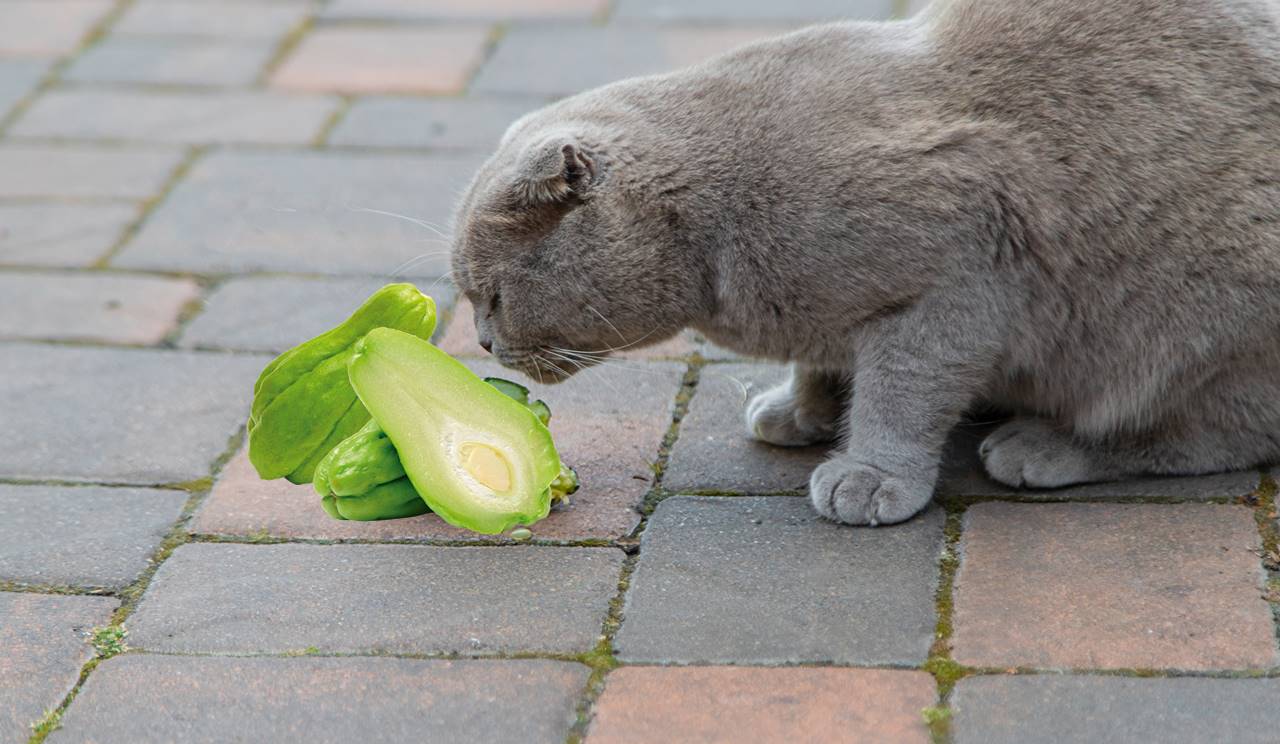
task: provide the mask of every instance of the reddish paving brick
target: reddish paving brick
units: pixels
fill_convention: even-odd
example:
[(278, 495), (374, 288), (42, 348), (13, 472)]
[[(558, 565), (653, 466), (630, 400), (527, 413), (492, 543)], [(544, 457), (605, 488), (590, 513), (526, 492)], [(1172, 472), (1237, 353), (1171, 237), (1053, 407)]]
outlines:
[(488, 40), (488, 29), (483, 27), (454, 27), (446, 29), (385, 28), (381, 29), (323, 28), (310, 34), (272, 76), (272, 84), (276, 87), (293, 90), (353, 93), (461, 93), (474, 68), (479, 64)]
[[(628, 534), (640, 520), (636, 508), (651, 485), (651, 463), (668, 428), (683, 369), (675, 364), (647, 363), (643, 369), (608, 366), (587, 371), (555, 387), (530, 385), (533, 396), (548, 400), (554, 413), (551, 426), (562, 459), (578, 471), (582, 485), (568, 507), (557, 507), (548, 518), (532, 528), (537, 539), (617, 538)], [(475, 539), (475, 534), (448, 525), (434, 515), (380, 522), (360, 523), (332, 520), (323, 512), (313, 488), (280, 481), (261, 482), (242, 452), (228, 465), (191, 526), (198, 533), (245, 535), (262, 532), (285, 537), (326, 538)], [(512, 377), (516, 374), (490, 363), (470, 364), (479, 374)]]
[(181, 152), (169, 149), (103, 148), (83, 145), (60, 146), (9, 143), (0, 145), (0, 198), (28, 198), (37, 197), (145, 199), (155, 195), (181, 159)]
[(256, 3), (226, 2), (214, 3), (203, 1), (141, 0), (132, 4), (120, 19), (113, 24), (111, 33), (121, 35), (173, 35), (230, 38), (255, 38), (278, 39), (303, 20), (311, 9), (304, 3)]
[(1257, 554), (1259, 539), (1251, 510), (1239, 506), (1192, 504), (1029, 504), (985, 503), (968, 511), (956, 591), (953, 644), (955, 660), (969, 665), (1056, 668), (1152, 668), (1203, 670), (1271, 667), (1277, 662), (1272, 615), (1261, 595), (1262, 574)]
[(130, 204), (0, 204), (0, 264), (8, 266), (86, 267), (102, 257), (121, 237), (126, 227), (138, 217), (138, 207)]
[(44, 339), (101, 341), (136, 344), (156, 344), (176, 327), (179, 315), (185, 306), (199, 296), (199, 287), (191, 280), (103, 273), (81, 274), (23, 272), (0, 274), (0, 339)]
[(259, 144), (298, 145), (311, 143), (340, 103), (336, 98), (255, 91), (195, 92), (75, 89), (51, 91), (39, 97), (10, 130), (11, 136), (30, 137), (198, 144)]
[[(470, 302), (460, 297), (453, 310), (448, 327), (440, 341), (440, 347), (453, 356), (487, 358), (491, 355), (479, 346), (475, 329), (473, 308)], [(623, 350), (616, 355), (624, 359), (678, 359), (686, 357), (700, 347), (691, 334), (682, 334), (654, 345)]]
[(96, 45), (79, 57), (63, 75), (65, 80), (84, 83), (137, 83), (198, 86), (230, 86), (252, 84), (273, 54), (276, 42), (271, 39), (200, 39), (182, 38), (112, 37)]
[(588, 19), (607, 11), (609, 0), (464, 0), (335, 0), (323, 15), (330, 18), (368, 20), (451, 20), (492, 19), (497, 20)]
[(0, 55), (53, 57), (72, 51), (93, 27), (114, 5), (110, 0), (6, 0), (0, 6)]
[(575, 718), (575, 702), (589, 672), (583, 665), (545, 660), (469, 661), (380, 658), (248, 658), (159, 656), (132, 654), (108, 660), (90, 677), (50, 742), (82, 741), (155, 742), (304, 741), (313, 744), (375, 740), (379, 742), (563, 742)]
[(936, 687), (933, 678), (924, 672), (863, 669), (713, 667), (664, 668), (660, 667), (624, 667), (609, 675), (587, 738), (587, 744), (643, 744), (666, 741), (736, 744), (745, 741), (780, 744), (800, 741), (925, 743), (931, 740), (919, 711), (935, 703)]
[(113, 598), (11, 593), (0, 593), (0, 690), (0, 744), (26, 742), (31, 732), (29, 726), (46, 712), (58, 706), (77, 681), (81, 667), (94, 655), (88, 640), (88, 630), (108, 622), (118, 602)]

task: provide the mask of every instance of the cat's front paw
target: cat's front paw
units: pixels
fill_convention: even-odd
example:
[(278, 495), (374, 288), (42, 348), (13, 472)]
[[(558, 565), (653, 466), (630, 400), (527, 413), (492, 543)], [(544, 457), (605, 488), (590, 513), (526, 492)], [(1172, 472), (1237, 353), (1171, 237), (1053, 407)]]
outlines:
[(1020, 418), (1009, 422), (996, 429), (980, 445), (979, 454), (990, 477), (1003, 484), (1014, 487), (1051, 488), (1106, 479), (1112, 477), (1093, 454), (1076, 443), (1070, 436), (1047, 421), (1033, 418)]
[(746, 415), (748, 430), (754, 437), (762, 441), (779, 446), (796, 447), (831, 441), (837, 437), (839, 410), (817, 411), (806, 409), (787, 384), (783, 384), (761, 393), (753, 398), (748, 405)]
[(894, 476), (846, 456), (829, 460), (816, 468), (810, 479), (810, 498), (817, 512), (828, 519), (852, 525), (876, 525), (897, 523), (909, 519), (927, 506), (932, 496), (933, 482)]

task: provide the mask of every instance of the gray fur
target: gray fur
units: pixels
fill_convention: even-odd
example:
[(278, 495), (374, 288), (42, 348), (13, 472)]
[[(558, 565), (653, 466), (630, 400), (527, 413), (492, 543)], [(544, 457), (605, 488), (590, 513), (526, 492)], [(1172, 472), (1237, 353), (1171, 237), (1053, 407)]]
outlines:
[(502, 362), (552, 381), (595, 359), (572, 354), (657, 342), (688, 326), (739, 352), (794, 362), (794, 379), (752, 401), (748, 425), (759, 439), (798, 446), (845, 432), (843, 450), (813, 472), (809, 493), (820, 514), (856, 525), (907, 520), (931, 499), (945, 435), (967, 408), (983, 400), (1021, 413), (982, 444), (982, 457), (993, 478), (1015, 486), (1048, 487), (1148, 473), (1191, 475), (1280, 461), (1280, 1), (1270, 0), (943, 0), (908, 22), (827, 24), (748, 46), (689, 69), (621, 82), (558, 102), (515, 123), (470, 186), (458, 212), (454, 279), (475, 305), (479, 333)]

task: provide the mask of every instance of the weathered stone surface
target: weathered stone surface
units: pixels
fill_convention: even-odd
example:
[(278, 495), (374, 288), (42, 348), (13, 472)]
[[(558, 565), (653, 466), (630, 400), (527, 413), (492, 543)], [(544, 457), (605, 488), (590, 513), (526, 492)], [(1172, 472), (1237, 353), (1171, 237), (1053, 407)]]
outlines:
[[(373, 293), (393, 280), (351, 278), (247, 277), (231, 280), (219, 286), (206, 300), (203, 310), (185, 329), (180, 342), (180, 346), (261, 351), (279, 353), (318, 335), (342, 323)], [(446, 313), (452, 301), (453, 287), (447, 282), (420, 281), (417, 286), (436, 301), (438, 313)]]
[(933, 678), (924, 672), (828, 668), (668, 667), (624, 667), (609, 675), (587, 738), (588, 744), (641, 744), (670, 740), (675, 736), (690, 742), (862, 742), (928, 743), (931, 739), (921, 717), (921, 709), (935, 704), (936, 688)]
[(105, 148), (81, 145), (43, 145), (7, 143), (0, 145), (0, 198), (27, 197), (99, 198), (103, 197), (140, 200), (155, 196), (180, 160), (181, 154), (175, 150)]
[(132, 583), (146, 567), (149, 558), (179, 517), (188, 495), (183, 491), (122, 488), (35, 486), (0, 484), (0, 512), (6, 516), (0, 522), (0, 580), (53, 585), (68, 585), (116, 589)]
[(180, 547), (160, 568), (138, 610), (128, 621), (132, 645), (149, 650), (193, 652), (283, 652), (311, 647), (333, 652), (448, 653), (585, 652), (595, 644), (610, 600), (615, 596), (623, 554), (613, 549), (529, 546), (484, 548), (371, 545), (287, 545), (190, 544)]
[(86, 267), (101, 257), (118, 241), (126, 228), (137, 216), (138, 208), (129, 204), (0, 204), (0, 263), (7, 266)]
[(160, 0), (141, 0), (132, 4), (112, 27), (113, 33), (124, 35), (172, 35), (226, 38), (248, 38), (279, 39), (307, 16), (309, 9), (306, 3), (209, 2), (205, 0), (182, 1)]
[(983, 503), (968, 510), (955, 593), (953, 655), (966, 665), (1056, 668), (1154, 668), (1192, 670), (1261, 668), (1278, 663), (1270, 608), (1261, 596), (1263, 578), (1257, 555), (1259, 539), (1251, 510), (1240, 506), (1189, 504), (1029, 504)]
[(212, 462), (226, 450), (229, 438), (241, 427), (252, 394), (252, 383), (267, 359), (261, 356), (51, 346), (5, 342), (0, 345), (0, 400), (5, 401), (6, 446), (0, 449), (0, 476), (40, 480), (72, 480), (145, 485), (186, 481), (208, 476)]
[(45, 711), (56, 708), (77, 681), (81, 668), (94, 654), (88, 639), (92, 628), (107, 623), (117, 604), (114, 598), (14, 593), (0, 593), (0, 690), (0, 744), (22, 744), (32, 735), (30, 725), (41, 718)]
[[(560, 506), (531, 529), (537, 539), (618, 538), (631, 532), (640, 519), (636, 508), (652, 485), (652, 463), (669, 425), (683, 370), (679, 365), (653, 364), (640, 369), (611, 366), (590, 370), (557, 386), (530, 385), (532, 397), (545, 399), (553, 409), (551, 428), (560, 457), (578, 471), (582, 485), (568, 506)], [(262, 482), (242, 454), (231, 461), (194, 521), (193, 529), (203, 533), (245, 535), (263, 532), (279, 536), (325, 538), (425, 538), (478, 539), (476, 534), (450, 526), (434, 515), (399, 520), (365, 523), (332, 520), (323, 512), (313, 488), (279, 481)], [(470, 364), (480, 375), (518, 376), (491, 363)]]
[(465, 20), (483, 19), (504, 20), (533, 20), (590, 19), (608, 10), (608, 0), (334, 0), (323, 13), (324, 17), (339, 19), (372, 20)]
[(1127, 744), (1131, 742), (1159, 742), (1163, 744), (1196, 744), (1216, 741), (1237, 744), (1274, 743), (1280, 714), (1280, 679), (1143, 678), (1038, 675), (979, 677), (959, 681), (952, 700), (954, 741), (958, 744)]
[(619, 657), (627, 661), (691, 663), (782, 663), (807, 661), (867, 664), (917, 664), (926, 658), (935, 627), (934, 597), (944, 515), (936, 509), (892, 529), (852, 528), (821, 520), (804, 499), (793, 497), (671, 497), (660, 504), (643, 535), (638, 569), (632, 578), (617, 643)]
[(41, 96), (9, 130), (13, 136), (194, 144), (253, 144), (304, 145), (313, 140), (339, 104), (336, 98), (255, 91), (194, 92), (72, 89), (53, 91)]
[(621, 20), (768, 22), (795, 21), (815, 22), (819, 21), (852, 19), (869, 20), (888, 19), (894, 15), (895, 3), (891, 0), (796, 0), (784, 3), (766, 0), (619, 0), (615, 17)]
[(151, 345), (162, 340), (173, 329), (184, 306), (198, 297), (199, 287), (192, 280), (102, 273), (86, 274), (24, 272), (0, 272), (0, 339), (43, 339), (100, 341)]
[(575, 701), (589, 673), (584, 665), (544, 660), (481, 661), (419, 660), (388, 658), (238, 658), (162, 656), (132, 654), (111, 659), (93, 673), (50, 742), (96, 741), (145, 742), (307, 741), (336, 743), (368, 740), (372, 734), (378, 742), (563, 742), (575, 718)]
[(0, 56), (54, 57), (74, 50), (96, 24), (114, 5), (110, 0), (60, 0), (53, 2), (46, 0), (6, 0), (2, 6), (3, 21), (0, 25)]
[(482, 58), (488, 42), (489, 30), (484, 26), (451, 28), (371, 28), (323, 27), (310, 33), (272, 75), (272, 85), (279, 88), (307, 91), (353, 93), (460, 93)]
[(441, 98), (437, 99), (363, 98), (355, 103), (328, 139), (333, 145), (352, 146), (478, 150), (487, 153), (495, 147), (509, 124), (540, 105), (541, 99), (507, 99)]
[(63, 79), (83, 83), (138, 83), (199, 86), (245, 86), (253, 82), (274, 52), (275, 39), (197, 39), (176, 37), (126, 37), (114, 36), (93, 47), (77, 59), (63, 75)]
[(0, 59), (0, 117), (4, 116), (15, 104), (35, 88), (50, 66), (48, 61), (20, 59)]
[(479, 162), (476, 155), (443, 155), (416, 157), (397, 155), (345, 155), (309, 152), (219, 152), (199, 162), (113, 263), (121, 267), (237, 273), (267, 270), (384, 277), (441, 275), (448, 270), (448, 242), (444, 241), (453, 201)]

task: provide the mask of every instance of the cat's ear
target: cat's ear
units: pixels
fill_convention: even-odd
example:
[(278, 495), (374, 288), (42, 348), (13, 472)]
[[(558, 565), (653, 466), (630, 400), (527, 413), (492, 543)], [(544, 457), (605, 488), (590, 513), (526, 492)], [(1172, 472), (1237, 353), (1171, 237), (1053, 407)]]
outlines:
[(590, 198), (602, 172), (603, 158), (571, 135), (556, 135), (544, 139), (528, 147), (521, 155), (517, 170), (516, 193), (527, 206), (559, 205), (571, 207)]

